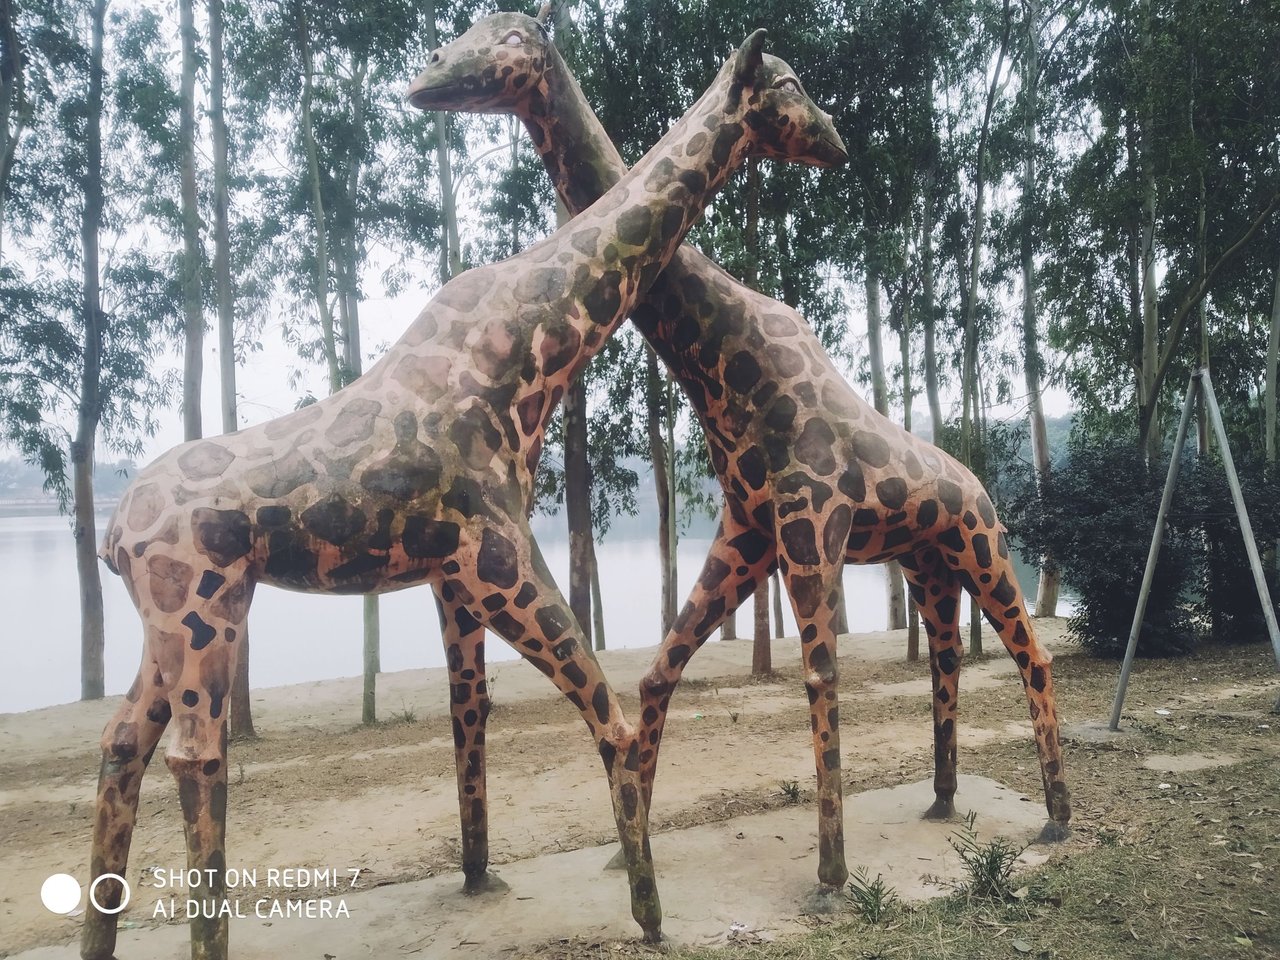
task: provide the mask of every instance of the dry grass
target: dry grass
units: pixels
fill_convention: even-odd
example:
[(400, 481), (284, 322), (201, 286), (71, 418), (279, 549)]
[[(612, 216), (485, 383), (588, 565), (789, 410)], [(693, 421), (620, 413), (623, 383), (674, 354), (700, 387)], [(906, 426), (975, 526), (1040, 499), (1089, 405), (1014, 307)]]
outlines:
[[(574, 939), (541, 945), (516, 955), (553, 960), (666, 956), (674, 960), (886, 960), (973, 960), (1005, 957), (1062, 960), (1176, 960), (1280, 958), (1280, 719), (1271, 712), (1277, 693), (1269, 647), (1253, 646), (1214, 650), (1185, 660), (1139, 662), (1128, 702), (1133, 737), (1111, 743), (1066, 742), (1066, 759), (1075, 805), (1074, 837), (1041, 867), (1014, 877), (1014, 894), (1004, 899), (976, 898), (961, 891), (919, 907), (895, 904), (875, 924), (862, 919), (854, 905), (840, 918), (815, 921), (811, 933), (774, 943), (733, 942), (726, 948), (659, 950), (633, 942)], [(1115, 664), (1073, 656), (1059, 659), (1057, 674), (1064, 713), (1072, 718), (1105, 716), (1116, 676)], [(1003, 740), (962, 754), (964, 770), (990, 776), (1035, 796), (1040, 776), (1029, 743)], [(1006, 688), (979, 690), (961, 702), (988, 720), (1021, 718), (1021, 692)], [(1238, 763), (1180, 773), (1157, 772), (1141, 765), (1147, 756), (1197, 754), (1231, 755)], [(896, 665), (877, 674), (876, 681), (910, 679), (916, 668)]]

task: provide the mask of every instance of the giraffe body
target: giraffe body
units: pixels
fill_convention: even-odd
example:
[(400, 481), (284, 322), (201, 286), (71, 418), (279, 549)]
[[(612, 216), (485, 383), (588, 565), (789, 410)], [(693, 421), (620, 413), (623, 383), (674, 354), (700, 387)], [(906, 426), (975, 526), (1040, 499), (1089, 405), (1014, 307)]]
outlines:
[[(580, 640), (580, 629), (547, 571), (526, 519), (545, 427), (570, 380), (603, 344), (666, 263), (710, 197), (748, 154), (826, 165), (844, 160), (843, 148), (825, 116), (803, 95), (766, 89), (760, 30), (726, 64), (708, 91), (643, 162), (572, 223), (507, 262), (463, 273), (443, 288), (381, 361), (351, 385), (314, 405), (244, 431), (178, 446), (143, 471), (127, 491), (109, 525), (100, 556), (123, 578), (144, 623), (144, 651), (138, 679), (105, 732), (91, 863), (92, 877), (125, 872), (141, 777), (166, 726), (174, 726), (165, 761), (177, 780), (191, 867), (213, 878), (193, 895), (216, 905), (191, 923), (193, 960), (225, 960), (228, 923), (215, 903), (225, 896), (227, 697), (254, 590), (259, 582), (321, 594), (381, 592), (429, 581), (442, 603), (463, 808), (484, 809), (483, 738), (487, 699), (481, 642), (486, 627), (510, 642), (578, 707), (605, 764), (620, 838), (627, 855), (633, 914), (648, 939), (660, 938), (661, 914), (649, 851), (638, 733)], [(115, 917), (90, 908), (82, 936), (82, 957), (104, 960), (115, 950)], [(110, 878), (99, 886), (98, 901), (110, 909), (120, 901), (121, 887)], [(804, 135), (783, 137), (759, 120), (786, 116)], [(466, 864), (467, 889), (484, 887), (484, 859)]]
[[(698, 415), (725, 498), (720, 527), (697, 583), (641, 684), (642, 775), (647, 804), (670, 696), (689, 658), (724, 620), (779, 566), (800, 628), (818, 779), (820, 884), (833, 890), (847, 879), (843, 848), (834, 613), (842, 565), (899, 560), (925, 624), (930, 649), (935, 742), (935, 802), (925, 816), (948, 817), (954, 810), (958, 676), (963, 650), (959, 619), (961, 591), (972, 593), (1018, 665), (1027, 694), (1051, 821), (1045, 835), (1061, 834), (1071, 811), (1063, 772), (1049, 655), (1038, 643), (1010, 560), (1004, 529), (981, 482), (953, 458), (881, 416), (849, 387), (802, 316), (784, 304), (751, 290), (687, 245), (679, 249), (632, 314), (632, 320), (678, 380)], [(494, 14), (439, 51), (414, 86), (421, 108), (511, 113), (521, 118), (570, 213), (585, 209), (625, 173), (625, 166), (539, 22), (518, 14)], [(533, 50), (504, 43), (512, 33), (534, 40)]]

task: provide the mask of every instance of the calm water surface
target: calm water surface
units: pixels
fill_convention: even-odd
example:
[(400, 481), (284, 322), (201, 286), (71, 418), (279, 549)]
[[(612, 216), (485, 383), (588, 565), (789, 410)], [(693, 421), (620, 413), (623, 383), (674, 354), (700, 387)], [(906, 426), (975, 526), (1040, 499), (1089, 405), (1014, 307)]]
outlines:
[[(20, 711), (75, 700), (79, 695), (79, 610), (73, 546), (67, 518), (56, 516), (0, 516), (0, 608), (6, 620), (6, 661), (0, 675), (0, 712)], [(260, 585), (250, 612), (251, 681), (254, 688), (356, 675), (361, 672), (361, 598), (305, 595)], [(659, 554), (656, 540), (607, 538), (597, 544), (607, 644), (611, 648), (647, 646), (659, 643)], [(444, 665), (437, 615), (428, 587), (417, 587), (382, 596), (382, 669), (388, 671)], [(107, 694), (123, 693), (135, 677), (141, 653), (141, 625), (120, 579), (102, 567), (106, 627), (105, 664)], [(844, 575), (851, 632), (886, 629), (884, 568), (846, 566)], [(563, 591), (568, 589), (568, 550), (563, 517), (537, 518), (535, 526), (545, 558)], [(681, 538), (678, 559), (681, 603), (697, 576), (710, 542), (707, 538)], [(493, 639), (485, 650), (489, 661), (516, 659), (515, 652)], [(749, 603), (738, 615), (739, 635), (751, 632)], [(783, 604), (788, 636), (797, 633), (789, 605)], [(1033, 592), (1034, 574), (1019, 568), (1023, 585)]]

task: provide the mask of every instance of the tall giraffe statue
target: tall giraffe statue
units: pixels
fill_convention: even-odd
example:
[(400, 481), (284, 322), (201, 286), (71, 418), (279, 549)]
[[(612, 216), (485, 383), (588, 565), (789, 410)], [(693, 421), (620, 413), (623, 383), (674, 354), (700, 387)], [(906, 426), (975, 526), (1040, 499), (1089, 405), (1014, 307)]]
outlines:
[[(100, 556), (123, 579), (144, 623), (144, 654), (135, 684), (104, 732), (91, 863), (93, 879), (125, 871), (142, 775), (166, 726), (174, 725), (165, 759), (178, 784), (190, 867), (212, 878), (191, 894), (215, 907), (226, 896), (227, 697), (253, 591), (259, 582), (314, 593), (371, 593), (430, 582), (444, 610), (454, 734), (460, 753), (460, 794), (470, 806), (484, 807), (483, 721), (488, 709), (482, 646), (485, 627), (507, 640), (579, 709), (605, 764), (619, 836), (627, 856), (633, 915), (649, 941), (660, 938), (661, 913), (649, 850), (640, 772), (641, 741), (599, 668), (581, 646), (580, 629), (547, 570), (526, 519), (546, 425), (570, 381), (629, 313), (727, 176), (749, 155), (829, 166), (847, 157), (829, 119), (793, 83), (777, 83), (790, 69), (762, 53), (764, 31), (756, 31), (726, 63), (707, 92), (638, 165), (576, 219), (514, 258), (466, 273), (447, 283), (382, 359), (355, 383), (311, 406), (244, 431), (178, 446), (138, 474), (109, 524)], [(225, 960), (228, 920), (220, 914), (191, 921), (193, 960)], [(115, 950), (116, 917), (90, 907), (80, 949), (86, 960), (106, 960)], [(118, 906), (123, 888), (109, 877), (99, 884), (96, 900), (108, 909)], [(486, 862), (473, 859), (465, 865), (468, 888), (482, 886)]]
[[(680, 249), (631, 317), (680, 383), (699, 417), (725, 497), (720, 526), (696, 585), (641, 684), (642, 783), (647, 807), (669, 699), (691, 655), (773, 570), (780, 566), (799, 625), (818, 779), (820, 892), (835, 892), (847, 878), (843, 846), (834, 607), (843, 564), (900, 561), (925, 624), (930, 647), (935, 747), (935, 800), (925, 816), (944, 819), (955, 813), (958, 676), (963, 652), (959, 600), (963, 589), (973, 595), (1019, 667), (1030, 707), (1049, 817), (1043, 839), (1064, 837), (1071, 807), (1062, 765), (1049, 653), (1038, 643), (1010, 559), (1004, 530), (980, 481), (956, 460), (881, 416), (849, 387), (804, 319), (793, 309), (739, 283), (687, 244)], [(543, 19), (505, 12), (488, 17), (436, 52), (410, 93), (419, 108), (514, 114), (524, 123), (569, 212), (585, 210), (627, 170), (544, 28)], [(795, 76), (781, 74), (775, 82), (801, 89)]]

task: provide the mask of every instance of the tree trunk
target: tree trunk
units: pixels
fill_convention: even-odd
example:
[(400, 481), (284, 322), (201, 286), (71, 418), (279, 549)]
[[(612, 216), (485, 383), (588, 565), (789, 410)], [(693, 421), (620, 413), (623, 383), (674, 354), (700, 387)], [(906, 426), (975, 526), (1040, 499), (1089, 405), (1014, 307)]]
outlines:
[(721, 625), (721, 641), (732, 641), (738, 639), (736, 628), (736, 616), (737, 612), (736, 609), (727, 615)]
[(1277, 461), (1277, 392), (1278, 366), (1280, 366), (1280, 266), (1276, 272), (1266, 365), (1265, 435), (1264, 440), (1266, 462), (1273, 467)]
[[(440, 266), (442, 282), (462, 272), (463, 268), (454, 194), (448, 134), (448, 114), (437, 110), (433, 115), (436, 134), (436, 152), (441, 199), (441, 215), (444, 227), (444, 232)], [(435, 0), (425, 0), (423, 9), (427, 44), (429, 49), (434, 50), (438, 45)], [(557, 212), (561, 207), (557, 201)]]
[[(883, 360), (879, 274), (871, 253), (872, 244), (868, 241), (868, 251), (864, 278), (865, 282), (869, 356), (873, 391), (873, 402), (877, 411), (883, 415), (888, 416), (888, 399)], [(885, 565), (887, 581), (888, 629), (901, 629), (906, 627), (905, 587), (899, 564), (892, 561)]]
[(752, 676), (764, 676), (772, 673), (770, 628), (769, 593), (768, 578), (761, 581), (754, 593), (754, 631), (752, 665)]
[(774, 628), (773, 636), (777, 639), (783, 638), (785, 634), (783, 611), (782, 588), (779, 570), (775, 570), (771, 578), (772, 584), (772, 597)]
[[(234, 299), (235, 291), (231, 273), (231, 249), (229, 227), (229, 147), (224, 105), (225, 94), (223, 29), (223, 0), (208, 0), (210, 60), (210, 104), (209, 113), (213, 147), (214, 211), (214, 276), (218, 326), (221, 426), (223, 434), (238, 431), (238, 411), (236, 375)], [(230, 736), (239, 740), (256, 738), (251, 709), (249, 673), (250, 651), (249, 632), (247, 628), (240, 631), (240, 649), (228, 707)]]
[(101, 128), (103, 109), (103, 54), (107, 0), (95, 0), (91, 13), (91, 43), (85, 137), (84, 203), (81, 222), (83, 282), (82, 301), (84, 340), (76, 434), (71, 446), (74, 506), (74, 534), (81, 610), (81, 699), (96, 699), (104, 696), (104, 632), (101, 582), (96, 553), (97, 539), (93, 497), (93, 475), (96, 434), (100, 419), (103, 330), (99, 269), (99, 242), (104, 203)]
[(23, 47), (17, 33), (16, 12), (12, 0), (0, 0), (0, 63), (7, 69), (0, 69), (0, 263), (3, 263), (3, 243), (7, 190), (18, 146), (30, 117), (30, 109), (25, 97), (25, 80), (26, 68)]
[[(1280, 266), (1276, 273), (1265, 373), (1266, 383), (1264, 441), (1266, 463), (1271, 471), (1276, 470), (1277, 458), (1277, 383), (1280, 364)], [(1276, 543), (1271, 543), (1265, 563), (1266, 568), (1273, 572), (1273, 576), (1280, 572), (1277, 559), (1280, 555)]]
[(594, 541), (592, 541), (590, 553), (591, 584), (593, 634), (594, 646), (597, 651), (606, 649), (606, 644), (600, 583), (598, 559), (594, 547)]
[(580, 625), (587, 645), (591, 645), (592, 612), (590, 555), (592, 546), (591, 487), (587, 446), (588, 440), (585, 384), (580, 377), (570, 385), (564, 399), (565, 499), (568, 524), (570, 568), (569, 573), (569, 605)]
[[(913, 404), (912, 366), (910, 345), (911, 331), (910, 293), (905, 282), (902, 289), (901, 320), (899, 327), (899, 345), (902, 370), (903, 392), (903, 425), (908, 434), (912, 432)], [(908, 636), (907, 641), (907, 661), (912, 662), (919, 660), (920, 624), (914, 600), (908, 594), (905, 598)], [(904, 254), (903, 262), (907, 262)]]
[[(1024, 153), (1021, 222), (1021, 249), (1023, 292), (1023, 325), (1024, 373), (1028, 399), (1029, 430), (1038, 496), (1045, 497), (1050, 479), (1051, 466), (1042, 396), (1042, 359), (1039, 348), (1038, 313), (1038, 292), (1034, 254), (1034, 242), (1039, 199), (1037, 181), (1040, 0), (1028, 0), (1026, 12), (1026, 48), (1023, 60), (1024, 130)], [(1035, 608), (1037, 617), (1055, 617), (1060, 587), (1059, 576), (1049, 553), (1041, 557)]]
[(330, 392), (336, 392), (342, 385), (333, 319), (329, 303), (329, 255), (326, 217), (321, 185), (318, 157), (311, 112), (314, 66), (306, 16), (300, 0), (296, 0), (295, 7), (297, 34), (303, 69), (303, 89), (301, 101), (301, 120), (303, 145), (307, 163), (311, 209), (315, 228), (315, 258), (314, 293), (322, 331), (322, 339), (329, 379)]
[(980, 273), (986, 221), (986, 182), (988, 162), (987, 150), (992, 116), (997, 96), (1011, 28), (1010, 3), (1006, 0), (1003, 6), (1003, 31), (995, 68), (989, 82), (976, 153), (974, 183), (975, 195), (973, 217), (970, 225), (971, 239), (967, 295), (965, 299), (965, 314), (962, 369), (962, 411), (960, 445), (960, 460), (971, 469), (974, 461), (973, 438), (973, 421), (978, 405), (976, 396), (978, 337), (976, 313), (980, 287)]
[[(924, 171), (922, 182), (923, 201), (921, 239), (922, 322), (924, 327), (924, 370), (925, 390), (929, 409), (933, 443), (940, 446), (943, 429), (943, 418), (941, 409), (936, 352), (935, 277), (933, 238), (936, 184), (936, 165), (932, 160)], [(929, 104), (933, 103), (933, 77), (931, 69), (926, 79), (926, 97)], [(930, 108), (930, 136), (933, 141), (936, 117)]]
[(181, 55), (180, 108), (180, 160), (183, 237), (182, 280), (185, 330), (184, 347), (183, 412), (184, 440), (194, 440), (202, 437), (202, 385), (204, 328), (202, 282), (202, 254), (200, 244), (200, 219), (197, 194), (195, 149), (196, 127), (194, 94), (195, 78), (195, 36), (193, 0), (179, 0)]
[(673, 503), (668, 466), (668, 459), (672, 452), (668, 450), (663, 432), (661, 413), (664, 398), (662, 392), (665, 388), (658, 369), (656, 355), (650, 345), (646, 344), (646, 421), (650, 458), (654, 477), (657, 506), (658, 537), (660, 557), (660, 620), (663, 637), (669, 632), (676, 617), (677, 597), (676, 573), (671, 562), (673, 553), (671, 538), (672, 529), (671, 518)]
[[(1158, 295), (1154, 249), (1154, 236), (1157, 202), (1156, 182), (1151, 142), (1154, 135), (1154, 117), (1149, 102), (1144, 108), (1139, 147), (1142, 188), (1142, 214), (1140, 250), (1142, 310), (1141, 371), (1139, 400), (1140, 406), (1139, 442), (1148, 468), (1153, 469), (1160, 456), (1160, 432), (1158, 428), (1158, 393), (1157, 372), (1159, 352), (1157, 299)], [(1142, 0), (1143, 14), (1139, 48), (1144, 52), (1151, 47), (1151, 0)]]
[(674, 381), (668, 377), (665, 381), (666, 401), (665, 438), (668, 505), (666, 517), (667, 525), (667, 552), (666, 561), (670, 574), (669, 586), (671, 591), (670, 608), (674, 616), (678, 608), (678, 501), (676, 461), (677, 455), (674, 433), (677, 403)]
[[(1206, 225), (1207, 204), (1205, 179), (1202, 167), (1198, 172), (1197, 254), (1199, 274), (1203, 277), (1208, 271)], [(1208, 370), (1209, 366), (1208, 299), (1202, 297), (1198, 309), (1198, 340), (1199, 368)], [(1210, 441), (1208, 414), (1204, 391), (1197, 391), (1197, 453), (1202, 457), (1208, 453)]]
[[(229, 228), (229, 147), (224, 105), (225, 90), (223, 36), (223, 0), (209, 0), (210, 84), (210, 121), (213, 145), (214, 206), (214, 268), (218, 325), (220, 386), (221, 390), (221, 427), (224, 434), (238, 430), (235, 341), (234, 288), (231, 273), (231, 250)], [(239, 662), (247, 664), (247, 657), (242, 655)]]

